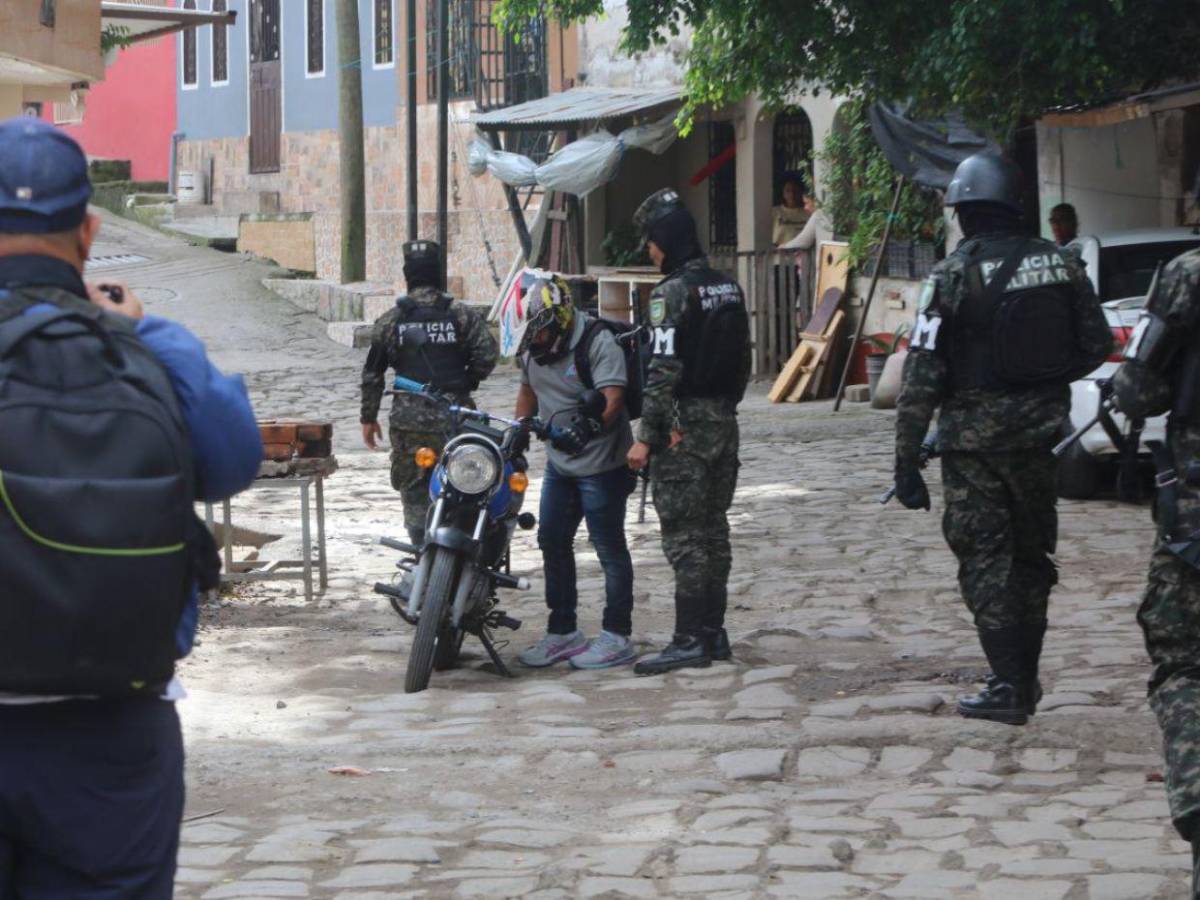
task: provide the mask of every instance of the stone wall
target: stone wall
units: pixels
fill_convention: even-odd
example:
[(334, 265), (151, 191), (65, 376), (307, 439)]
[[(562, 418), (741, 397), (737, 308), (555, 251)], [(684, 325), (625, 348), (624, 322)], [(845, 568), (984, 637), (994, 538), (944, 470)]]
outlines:
[[(214, 159), (213, 188), (214, 214), (273, 212), (312, 214), (317, 277), (338, 278), (340, 262), (340, 225), (339, 140), (335, 130), (283, 134), (279, 174), (249, 175), (248, 140), (242, 137), (180, 143), (178, 169), (207, 172), (209, 156)], [(468, 120), (471, 103), (452, 106), (448, 212), (448, 275), (461, 279), (466, 299), (489, 303), (497, 293), (496, 279), (504, 279), (519, 249), (503, 190), (491, 176), (472, 178), (466, 168), (466, 152), (474, 132)], [(392, 283), (398, 291), (403, 284), (401, 245), (407, 238), (406, 141), (403, 109), (397, 126), (369, 128), (365, 131), (367, 218), (367, 277), (370, 281)], [(419, 110), (418, 134), (420, 237), (436, 238), (437, 108), (426, 105)]]

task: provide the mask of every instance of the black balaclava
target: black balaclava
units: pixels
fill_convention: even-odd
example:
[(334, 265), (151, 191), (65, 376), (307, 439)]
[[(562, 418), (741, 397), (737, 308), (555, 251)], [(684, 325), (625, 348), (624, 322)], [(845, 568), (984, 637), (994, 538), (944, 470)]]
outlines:
[(420, 287), (430, 287), (440, 291), (444, 289), (441, 277), (440, 263), (437, 257), (420, 256), (409, 259), (405, 261), (403, 268), (407, 289), (411, 291)]
[(698, 239), (695, 221), (690, 212), (682, 207), (677, 207), (649, 226), (647, 238), (655, 243), (665, 254), (660, 270), (665, 275), (670, 275), (687, 261), (705, 256)]
[(959, 204), (956, 208), (956, 213), (964, 235), (968, 239), (985, 234), (1017, 234), (1026, 231), (1020, 213), (1004, 205), (982, 201)]

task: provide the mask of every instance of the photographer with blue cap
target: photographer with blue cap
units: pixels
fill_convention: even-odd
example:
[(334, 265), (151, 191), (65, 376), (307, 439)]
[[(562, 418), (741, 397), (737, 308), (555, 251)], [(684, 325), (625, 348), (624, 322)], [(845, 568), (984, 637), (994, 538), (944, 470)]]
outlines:
[(182, 735), (173, 701), (184, 694), (173, 672), (176, 660), (190, 652), (197, 624), (197, 589), (215, 587), (220, 567), (211, 537), (194, 513), (194, 501), (228, 498), (256, 476), (263, 448), (243, 383), (214, 369), (197, 339), (178, 324), (144, 314), (139, 300), (121, 285), (85, 285), (82, 274), (101, 221), (87, 209), (91, 192), (85, 155), (71, 138), (46, 123), (23, 117), (0, 122), (0, 735), (0, 898), (169, 898), (172, 894), (184, 796)]

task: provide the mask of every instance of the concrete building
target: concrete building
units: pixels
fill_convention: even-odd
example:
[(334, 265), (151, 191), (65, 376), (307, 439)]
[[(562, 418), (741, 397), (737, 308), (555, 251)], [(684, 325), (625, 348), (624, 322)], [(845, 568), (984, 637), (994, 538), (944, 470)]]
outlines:
[(22, 114), (31, 104), (59, 101), (68, 103), (73, 86), (104, 78), (104, 69), (100, 45), (101, 9), (96, 0), (59, 0), (50, 4), (37, 0), (7, 0), (0, 4), (0, 119)]
[[(309, 222), (317, 277), (337, 279), (340, 266), (340, 189), (338, 151), (338, 64), (333, 0), (211, 0), (239, 13), (237, 23), (223, 38), (210, 28), (198, 31), (193, 49), (180, 38), (178, 84), (179, 129), (185, 135), (178, 148), (178, 168), (206, 182), (214, 215), (276, 214)], [(573, 36), (551, 24), (515, 40), (504, 40), (490, 23), (493, 0), (453, 0), (451, 7), (451, 101), (448, 269), (452, 289), (471, 299), (490, 301), (518, 250), (503, 191), (497, 185), (471, 179), (466, 170), (467, 146), (474, 132), (469, 120), (477, 107), (492, 108), (562, 89), (574, 76)], [(366, 166), (368, 281), (397, 285), (402, 281), (400, 246), (407, 237), (406, 135), (407, 47), (403, 36), (407, 0), (359, 0)], [(437, 151), (435, 48), (435, 1), (415, 0), (419, 37), (413, 61), (417, 72), (420, 236), (436, 235), (435, 196)]]
[(1039, 194), (1042, 234), (1050, 236), (1047, 221), (1050, 209), (1059, 202), (1069, 202), (1076, 207), (1081, 233), (1099, 233), (1107, 230), (1146, 227), (1167, 227), (1200, 223), (1197, 192), (1200, 188), (1200, 82), (1158, 90), (1094, 109), (1048, 114), (1037, 124)]

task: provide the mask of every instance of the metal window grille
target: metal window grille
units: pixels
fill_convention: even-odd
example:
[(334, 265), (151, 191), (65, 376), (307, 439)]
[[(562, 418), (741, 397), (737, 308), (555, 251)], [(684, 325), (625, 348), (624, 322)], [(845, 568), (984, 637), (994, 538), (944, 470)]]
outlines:
[[(197, 42), (195, 29), (189, 28), (183, 32), (183, 83), (188, 86), (197, 84)], [(195, 0), (184, 0), (183, 9), (195, 9)]]
[(392, 63), (393, 59), (393, 33), (394, 35), (392, 8), (392, 0), (375, 0), (374, 5), (375, 55), (374, 60), (376, 65), (386, 65)]
[[(709, 177), (709, 253), (733, 254), (737, 252), (736, 168), (731, 159)], [(734, 125), (729, 122), (709, 122), (709, 158), (715, 158), (736, 141)]]
[(307, 0), (307, 26), (306, 30), (307, 52), (307, 73), (312, 74), (318, 74), (324, 72), (325, 68), (324, 11), (324, 0)]
[[(476, 56), (475, 43), (475, 7), (477, 0), (449, 0), (449, 98), (453, 100), (468, 98), (474, 96), (474, 73)], [(440, 0), (427, 0), (426, 13), (426, 39), (427, 99), (432, 102), (438, 97), (438, 62), (440, 27), (438, 20)]]
[(477, 74), (475, 89), (476, 104), (481, 111), (493, 110), (544, 97), (548, 92), (547, 27), (545, 18), (534, 19), (521, 34), (504, 35), (493, 25), (492, 16), (498, 0), (477, 0), (474, 22), (475, 35), (474, 50), (477, 61), (474, 67)]
[(812, 126), (806, 113), (800, 109), (780, 114), (776, 117), (773, 130), (773, 196), (776, 203), (782, 202), (782, 192), (785, 181), (798, 176), (803, 178), (806, 190), (812, 191), (811, 159), (813, 147)]
[[(228, 82), (228, 27), (224, 24), (214, 24), (212, 28), (212, 77), (214, 82)], [(226, 0), (213, 0), (212, 7), (213, 12), (227, 12), (227, 5)]]
[(250, 27), (250, 54), (252, 62), (273, 62), (280, 59), (279, 7), (278, 0), (256, 0), (251, 4)]

